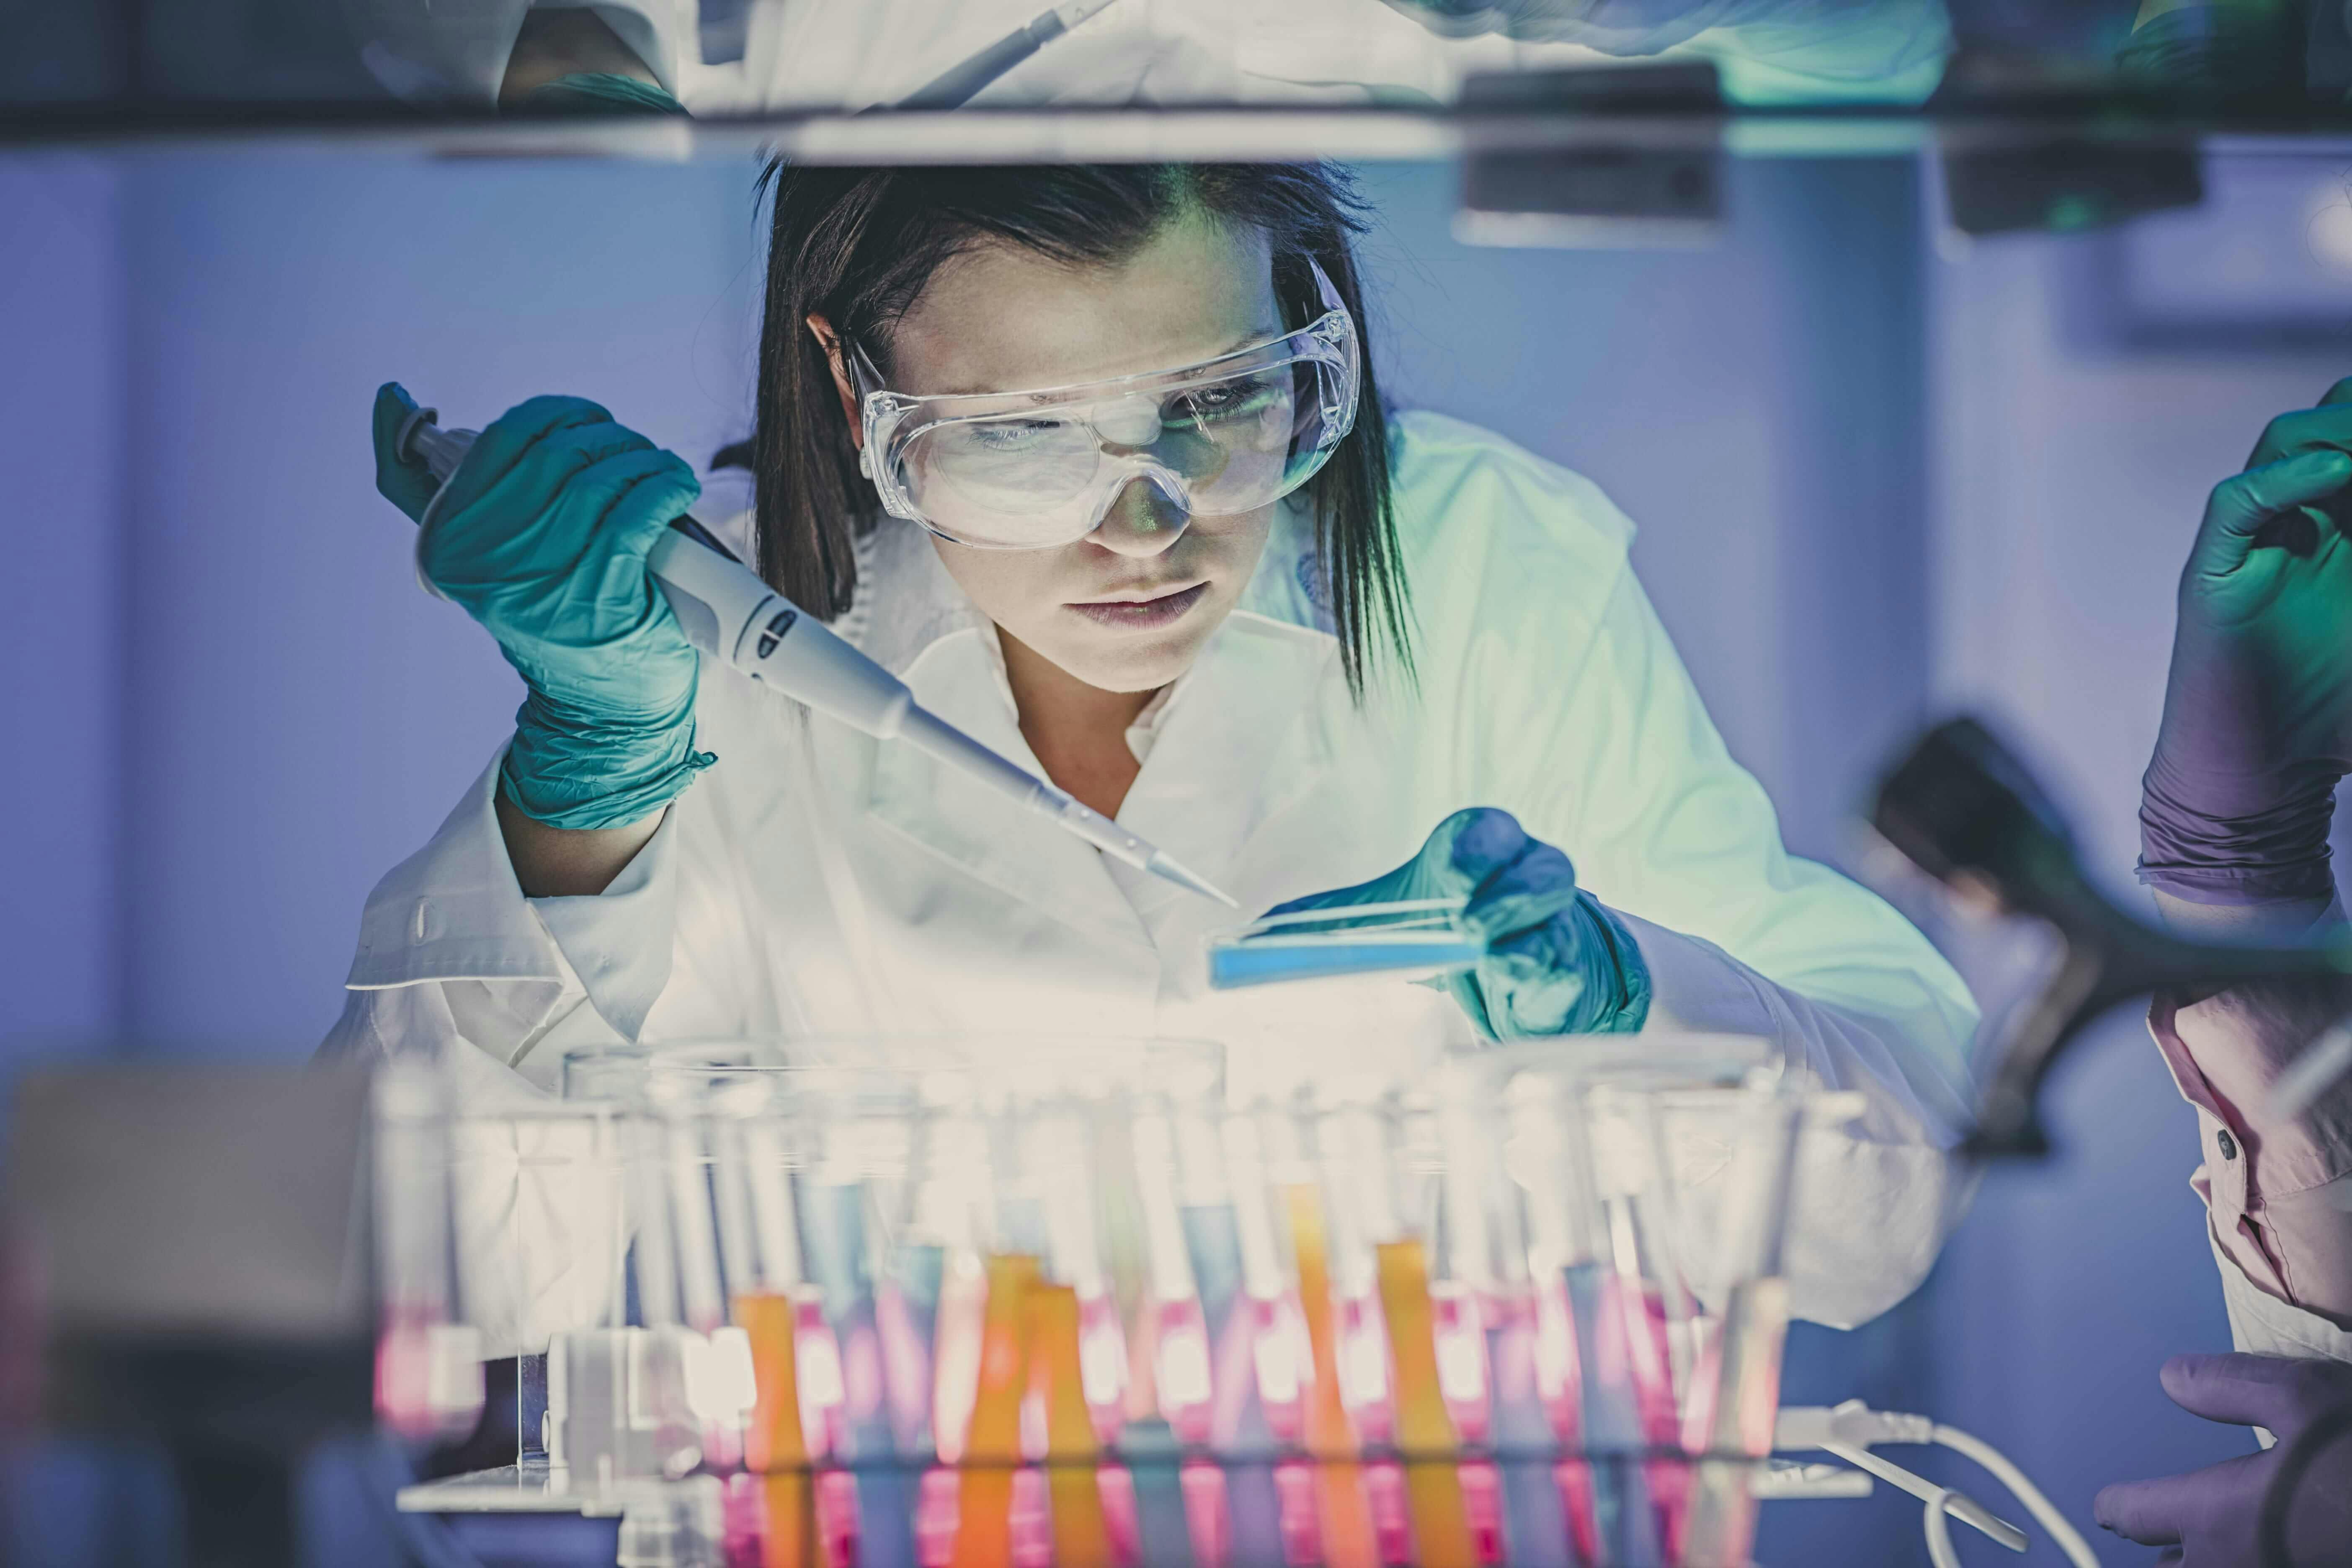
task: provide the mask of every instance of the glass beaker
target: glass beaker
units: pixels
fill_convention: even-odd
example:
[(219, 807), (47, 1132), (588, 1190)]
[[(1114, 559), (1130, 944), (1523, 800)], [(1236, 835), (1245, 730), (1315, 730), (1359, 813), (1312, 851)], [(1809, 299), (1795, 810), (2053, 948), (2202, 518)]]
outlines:
[[(469, 1106), (451, 1119), (449, 1149), (462, 1299), (487, 1356), (513, 1355), (518, 1359), (518, 1464), (525, 1468), (567, 1462), (557, 1434), (563, 1413), (555, 1407), (551, 1357), (575, 1336), (602, 1331), (619, 1320), (633, 1222), (628, 1210), (624, 1117), (610, 1104), (539, 1101), (506, 1107)], [(577, 1485), (593, 1485), (600, 1475), (684, 1473), (699, 1455), (682, 1455), (648, 1426), (626, 1439), (603, 1422), (604, 1432), (574, 1478)]]
[[(1755, 1460), (1769, 1450), (1769, 1413), (1761, 1451), (1719, 1455), (1712, 1439), (1723, 1377), (1724, 1322), (1706, 1314), (1693, 1286), (1738, 1268), (1717, 1245), (1727, 1233), (1675, 1178), (1681, 1143), (1704, 1118), (1742, 1149), (1770, 1141), (1782, 1101), (1767, 1045), (1717, 1037), (1661, 1036), (1618, 1046), (1518, 1047), (1500, 1055), (1493, 1069), (1508, 1132), (1506, 1162), (1524, 1205), (1530, 1270), (1543, 1297), (1553, 1425), (1577, 1456), (1566, 1471), (1573, 1531), (1591, 1561), (1615, 1568), (1744, 1566), (1753, 1510), (1746, 1496)], [(1744, 1235), (1777, 1234), (1785, 1207), (1786, 1183), (1741, 1193), (1741, 1212), (1717, 1211)], [(1767, 1325), (1763, 1334), (1776, 1369), (1780, 1328)]]

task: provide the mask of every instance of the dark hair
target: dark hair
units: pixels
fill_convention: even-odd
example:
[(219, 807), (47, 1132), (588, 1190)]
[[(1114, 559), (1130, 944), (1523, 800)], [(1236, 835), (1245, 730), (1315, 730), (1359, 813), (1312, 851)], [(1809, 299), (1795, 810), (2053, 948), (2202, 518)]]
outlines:
[(1382, 644), (1410, 673), (1409, 599), (1392, 521), (1386, 419), (1372, 372), (1360, 284), (1349, 239), (1363, 227), (1362, 205), (1345, 174), (1318, 164), (856, 168), (795, 165), (776, 160), (760, 182), (773, 204), (751, 460), (756, 488), (755, 556), (765, 580), (794, 602), (828, 619), (847, 610), (856, 585), (853, 541), (878, 510), (845, 419), (828, 356), (804, 323), (811, 314), (824, 316), (845, 339), (887, 356), (889, 333), (942, 263), (974, 244), (1002, 239), (1072, 266), (1118, 262), (1188, 212), (1264, 232), (1273, 252), (1276, 292), (1288, 326), (1303, 326), (1322, 312), (1308, 261), (1318, 264), (1356, 321), (1363, 362), (1357, 422), (1311, 484), (1318, 556), (1350, 689), (1360, 692), (1370, 648)]

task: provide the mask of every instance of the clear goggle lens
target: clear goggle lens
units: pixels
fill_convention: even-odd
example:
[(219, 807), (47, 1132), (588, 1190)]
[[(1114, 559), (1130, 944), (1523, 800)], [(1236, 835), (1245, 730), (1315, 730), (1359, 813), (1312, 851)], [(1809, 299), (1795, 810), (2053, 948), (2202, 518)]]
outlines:
[(1329, 310), (1302, 331), (1192, 367), (1037, 393), (924, 398), (872, 389), (864, 397), (867, 464), (887, 509), (952, 541), (982, 548), (1044, 548), (1072, 542), (1095, 531), (1127, 486), (1139, 480), (1158, 488), (1185, 516), (1241, 514), (1271, 504), (1312, 479), (1352, 424), (1357, 391), (1357, 347), (1352, 322), (1317, 270)]

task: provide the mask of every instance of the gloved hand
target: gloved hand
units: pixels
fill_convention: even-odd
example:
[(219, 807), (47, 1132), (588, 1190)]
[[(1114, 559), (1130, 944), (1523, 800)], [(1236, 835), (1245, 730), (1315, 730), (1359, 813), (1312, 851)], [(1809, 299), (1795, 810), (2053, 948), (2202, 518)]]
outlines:
[(2336, 782), (2352, 768), (2352, 543), (2344, 535), (2346, 489), (2352, 468), (2352, 378), (2335, 385), (2318, 407), (2273, 419), (2242, 472), (2214, 489), (2179, 586), (2179, 618), (2161, 731), (2143, 784), (2141, 880), (2191, 902), (2245, 905), (2329, 898), (2327, 840)]
[(692, 749), (698, 658), (646, 567), (646, 552), (700, 492), (689, 468), (583, 399), (543, 395), (516, 406), (485, 430), (438, 495), (428, 472), (394, 456), (391, 442), (414, 403), (396, 384), (378, 391), (373, 420), (379, 489), (421, 524), (416, 557), (425, 578), (488, 630), (529, 688), (500, 774), (505, 797), (527, 815), (562, 829), (616, 826), (643, 819), (676, 797), (714, 757)]
[[(2094, 1500), (2094, 1516), (2103, 1527), (2136, 1542), (2172, 1547), (2157, 1560), (2188, 1568), (2261, 1568), (2257, 1531), (2264, 1494), (2287, 1447), (2323, 1413), (2352, 1400), (2352, 1364), (2229, 1352), (2175, 1356), (2161, 1370), (2163, 1387), (2177, 1405), (2211, 1421), (2267, 1427), (2278, 1439), (2278, 1448), (2230, 1459), (2186, 1476), (2108, 1485)], [(2352, 1563), (2352, 1432), (2326, 1445), (2294, 1489), (2287, 1532), (2293, 1568), (2340, 1568)]]
[(1638, 945), (1612, 913), (1577, 886), (1573, 866), (1560, 850), (1530, 838), (1510, 814), (1490, 807), (1457, 811), (1437, 826), (1415, 858), (1386, 875), (1356, 886), (1290, 900), (1269, 914), (1445, 897), (1467, 897), (1463, 923), (1485, 941), (1486, 955), (1475, 970), (1449, 974), (1444, 983), (1484, 1034), (1500, 1039), (1580, 1033), (1631, 1033), (1642, 1027), (1651, 997), (1650, 976)]

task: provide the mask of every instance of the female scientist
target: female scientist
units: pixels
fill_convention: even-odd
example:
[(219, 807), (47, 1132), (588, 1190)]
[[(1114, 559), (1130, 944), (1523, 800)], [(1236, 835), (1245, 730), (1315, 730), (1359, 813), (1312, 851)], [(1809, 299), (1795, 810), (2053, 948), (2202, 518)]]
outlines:
[(461, 1069), (549, 1085), (566, 1048), (619, 1038), (1026, 1031), (1201, 1037), (1226, 1043), (1240, 1092), (1339, 1070), (1393, 1074), (1484, 1040), (1672, 1027), (1769, 1036), (1801, 1079), (1864, 1094), (1868, 1113), (1814, 1144), (1790, 1265), (1797, 1312), (1846, 1325), (1888, 1308), (1926, 1272), (1955, 1203), (1947, 1163), (1973, 1007), (1959, 980), (1889, 907), (1822, 867), (1788, 857), (1761, 788), (1729, 758), (1627, 563), (1631, 524), (1591, 483), (1451, 418), (1384, 410), (1373, 381), (1347, 184), (1318, 167), (778, 168), (758, 390), (750, 552), (768, 582), (905, 679), (921, 705), (1144, 836), (1255, 910), (1307, 895), (1325, 904), (1462, 894), (1486, 959), (1444, 990), (1396, 982), (1209, 992), (1201, 945), (1231, 911), (1116, 862), (909, 748), (873, 741), (698, 659), (643, 567), (647, 549), (699, 493), (689, 467), (577, 398), (534, 398), (492, 424), (443, 491), (391, 454), (407, 399), (387, 387), (375, 412), (380, 489), (422, 523), (420, 570), (495, 637), (528, 687), (514, 735), (428, 846), (388, 876), (369, 900), (336, 1051), (446, 1045)]

